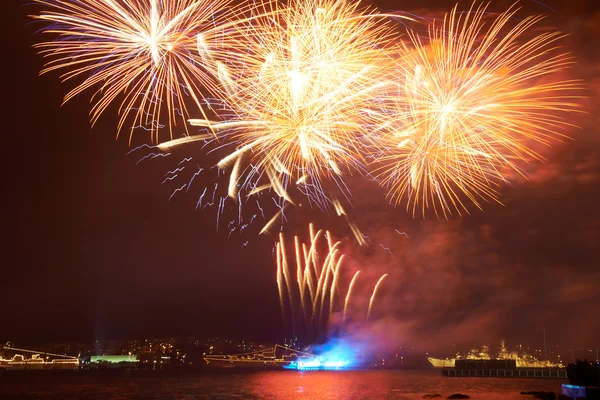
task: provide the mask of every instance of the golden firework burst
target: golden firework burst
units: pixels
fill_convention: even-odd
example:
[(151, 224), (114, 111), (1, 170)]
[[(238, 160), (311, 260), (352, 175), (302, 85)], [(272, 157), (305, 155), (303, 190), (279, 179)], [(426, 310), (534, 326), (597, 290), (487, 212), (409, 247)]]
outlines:
[(217, 78), (218, 68), (211, 57), (210, 46), (218, 33), (220, 45), (226, 36), (222, 34), (230, 22), (226, 14), (231, 0), (178, 0), (33, 0), (44, 8), (41, 13), (33, 17), (49, 24), (42, 30), (53, 39), (35, 45), (48, 60), (42, 73), (58, 70), (66, 70), (60, 78), (64, 81), (79, 77), (84, 80), (65, 96), (65, 102), (90, 89), (96, 89), (92, 98), (91, 122), (95, 123), (111, 104), (118, 102), (119, 117), (118, 132), (128, 123), (131, 135), (137, 126), (150, 132), (152, 141), (158, 142), (158, 131), (166, 119), (171, 138), (178, 120), (183, 122), (184, 130), (189, 116), (189, 101), (201, 110), (203, 95), (220, 95), (223, 91)]
[(240, 35), (231, 35), (245, 44), (247, 51), (229, 58), (221, 72), (222, 81), (227, 83), (230, 98), (228, 109), (234, 116), (226, 121), (216, 122), (203, 119), (190, 120), (192, 125), (208, 127), (218, 132), (224, 143), (235, 149), (218, 164), (222, 167), (236, 164), (240, 157), (246, 157), (248, 168), (236, 168), (240, 174), (232, 174), (234, 188), (252, 183), (254, 190), (260, 177), (265, 176), (283, 197), (290, 182), (299, 185), (319, 202), (327, 202), (322, 186), (322, 180), (333, 180), (343, 187), (342, 176), (349, 171), (361, 170), (364, 161), (360, 142), (366, 134), (361, 106), (383, 82), (381, 78), (391, 59), (387, 50), (390, 42), (395, 36), (393, 25), (387, 17), (360, 7), (358, 2), (319, 0), (300, 0), (283, 7), (274, 6), (245, 25), (239, 25)]
[(536, 33), (535, 29), (543, 17), (537, 16), (516, 20), (517, 7), (496, 16), (488, 15), (485, 7), (481, 6), (464, 13), (458, 12), (456, 7), (439, 23), (433, 21), (424, 40), (414, 31), (409, 32), (410, 44), (402, 44), (402, 55), (397, 64), (395, 91), (383, 97), (378, 107), (366, 111), (376, 122), (379, 144), (373, 152), (376, 175), (388, 189), (388, 199), (397, 204), (405, 200), (414, 215), (420, 207), (423, 217), (428, 209), (445, 216), (455, 210), (460, 214), (468, 211), (464, 197), (481, 209), (482, 200), (498, 200), (497, 185), (508, 181), (511, 174), (522, 173), (518, 163), (543, 158), (533, 147), (537, 142), (548, 146), (553, 139), (564, 137), (565, 128), (572, 126), (564, 115), (578, 110), (577, 98), (580, 82), (564, 78), (563, 72), (574, 60), (558, 48), (558, 42), (565, 35), (559, 32)]

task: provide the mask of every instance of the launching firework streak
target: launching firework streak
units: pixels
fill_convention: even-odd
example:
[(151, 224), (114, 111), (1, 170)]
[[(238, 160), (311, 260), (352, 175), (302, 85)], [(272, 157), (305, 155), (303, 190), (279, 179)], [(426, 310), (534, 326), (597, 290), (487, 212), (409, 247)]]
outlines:
[[(381, 79), (390, 59), (389, 42), (394, 36), (391, 22), (384, 16), (359, 7), (359, 2), (323, 0), (297, 0), (282, 8), (272, 7), (246, 24), (238, 24), (239, 31), (231, 33), (229, 40), (238, 40), (248, 48), (244, 54), (232, 54), (221, 72), (221, 81), (228, 83), (230, 99), (226, 109), (234, 115), (222, 123), (199, 118), (190, 120), (191, 125), (211, 128), (233, 151), (219, 163), (219, 167), (232, 169), (232, 188), (246, 188), (248, 192), (267, 188), (275, 190), (280, 197), (291, 203), (287, 190), (288, 186), (295, 185), (321, 208), (332, 204), (324, 192), (322, 183), (326, 180), (335, 182), (342, 190), (346, 191), (342, 178), (344, 172), (364, 170), (361, 141), (366, 133), (361, 106), (373, 96), (373, 91), (385, 84)], [(237, 164), (243, 156), (244, 165)]]
[(366, 320), (368, 321), (370, 316), (373, 305), (378, 289), (384, 280), (388, 275), (389, 274), (384, 274), (378, 281), (375, 286), (372, 295), (370, 299), (369, 304)]
[[(326, 327), (335, 299), (335, 291), (343, 257), (339, 249), (340, 242), (333, 243), (330, 233), (321, 231), (315, 232), (314, 225), (309, 225), (310, 241), (308, 245), (301, 243), (298, 237), (294, 237), (294, 259), (296, 266), (296, 277), (292, 276), (293, 272), (289, 264), (283, 234), (280, 234), (280, 239), (276, 246), (277, 272), (277, 280), (282, 310), (284, 313), (286, 296), (288, 301), (294, 323), (298, 325), (293, 328), (297, 331), (304, 331), (303, 336), (319, 335)], [(326, 240), (326, 253), (320, 253), (321, 247), (321, 239)], [(328, 301), (331, 305), (329, 311), (325, 316), (323, 310)]]
[(343, 317), (343, 321), (345, 321), (349, 302), (351, 293), (355, 283), (361, 271), (357, 271), (353, 277), (348, 288), (348, 291), (345, 300), (344, 304)]
[(434, 22), (429, 28), (429, 36), (424, 39), (415, 32), (409, 32), (412, 45), (403, 45), (403, 54), (397, 65), (397, 92), (384, 96), (379, 110), (370, 109), (367, 113), (376, 119), (381, 142), (373, 155), (377, 175), (388, 190), (388, 199), (397, 204), (405, 200), (414, 215), (419, 207), (423, 216), (428, 208), (445, 216), (455, 210), (460, 214), (467, 211), (464, 197), (481, 209), (482, 200), (497, 200), (496, 186), (509, 180), (510, 174), (520, 173), (519, 162), (542, 159), (532, 146), (537, 143), (548, 145), (570, 124), (563, 119), (567, 113), (578, 111), (577, 92), (581, 87), (580, 81), (564, 80), (560, 73), (574, 63), (569, 55), (559, 52), (557, 43), (564, 35), (557, 32), (534, 32), (542, 17), (536, 16), (518, 20), (515, 15), (518, 10), (514, 7), (495, 17), (487, 16), (483, 6), (463, 14), (454, 9), (439, 23)]
[[(349, 285), (343, 301), (344, 294), (340, 293), (341, 281), (341, 268), (344, 257), (339, 248), (341, 242), (333, 242), (330, 232), (316, 231), (313, 224), (309, 224), (310, 244), (301, 243), (298, 237), (294, 237), (294, 249), (293, 258), (288, 256), (286, 244), (282, 233), (276, 246), (277, 282), (282, 313), (289, 309), (294, 325), (295, 334), (307, 340), (318, 338), (327, 328), (327, 324), (336, 305), (343, 306), (343, 317), (345, 321), (352, 291), (360, 272), (355, 273)], [(387, 274), (380, 278), (375, 287), (369, 303), (368, 315), (370, 313), (378, 288)], [(291, 266), (296, 263), (296, 272), (294, 273)]]
[[(120, 97), (118, 131), (123, 127), (130, 114), (134, 115), (130, 132), (138, 125), (151, 133), (153, 141), (158, 141), (161, 114), (166, 114), (170, 134), (179, 119), (186, 128), (185, 121), (189, 115), (186, 101), (190, 98), (197, 108), (201, 107), (201, 95), (220, 95), (222, 91), (215, 77), (218, 73), (218, 65), (212, 57), (211, 46), (218, 35), (225, 42), (227, 36), (222, 33), (230, 25), (225, 14), (231, 0), (33, 0), (45, 8), (39, 15), (33, 17), (50, 23), (43, 30), (52, 39), (35, 46), (49, 59), (42, 73), (57, 70), (67, 70), (61, 77), (63, 81), (73, 78), (84, 78), (82, 82), (66, 95), (65, 102), (92, 88), (97, 88), (92, 100), (94, 104), (91, 113), (92, 124), (113, 103)], [(235, 49), (235, 43), (230, 43), (230, 51)]]

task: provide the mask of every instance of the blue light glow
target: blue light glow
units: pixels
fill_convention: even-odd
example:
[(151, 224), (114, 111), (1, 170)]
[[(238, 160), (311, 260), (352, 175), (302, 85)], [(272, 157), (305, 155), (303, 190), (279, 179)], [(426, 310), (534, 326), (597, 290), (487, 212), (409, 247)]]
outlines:
[(349, 362), (344, 360), (324, 360), (320, 357), (315, 357), (317, 358), (306, 360), (299, 360), (291, 363), (285, 367), (286, 369), (307, 370), (338, 370), (345, 369), (349, 366)]
[(284, 368), (303, 371), (318, 370), (341, 370), (352, 369), (357, 366), (357, 361), (356, 353), (358, 346), (339, 339), (334, 339), (323, 345), (316, 346), (311, 350), (317, 354), (314, 358), (302, 359), (292, 362)]

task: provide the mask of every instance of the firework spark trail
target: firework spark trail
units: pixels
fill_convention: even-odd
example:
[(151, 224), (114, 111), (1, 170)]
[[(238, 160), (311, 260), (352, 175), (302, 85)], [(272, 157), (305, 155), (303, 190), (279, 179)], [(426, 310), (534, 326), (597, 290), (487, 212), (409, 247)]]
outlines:
[(144, 148), (146, 148), (150, 150), (154, 149), (158, 149), (160, 147), (156, 146), (147, 144), (143, 144), (141, 145), (136, 147), (130, 150), (125, 154), (128, 155), (129, 155), (135, 152)]
[(173, 179), (177, 178), (178, 175), (176, 173), (175, 175), (167, 177), (163, 180), (161, 184), (163, 184), (168, 181), (172, 181)]
[[(188, 192), (194, 180), (204, 169), (199, 167), (198, 166), (198, 171), (193, 174), (193, 175), (189, 181), (186, 190), (186, 192)], [(205, 190), (206, 192), (206, 187)]]
[[(52, 36), (52, 40), (37, 44), (41, 54), (49, 59), (41, 73), (57, 70), (67, 70), (60, 77), (64, 81), (76, 78), (84, 79), (64, 97), (65, 102), (90, 89), (97, 88), (92, 97), (91, 119), (94, 124), (112, 103), (120, 102), (118, 132), (123, 128), (130, 115), (134, 116), (130, 132), (130, 140), (136, 125), (150, 131), (152, 140), (158, 142), (159, 119), (165, 112), (171, 137), (179, 119), (187, 130), (185, 122), (189, 114), (185, 99), (190, 99), (202, 111), (202, 94), (221, 96), (223, 91), (217, 77), (217, 67), (210, 58), (198, 53), (198, 33), (204, 38), (204, 54), (212, 53), (211, 46), (219, 40), (226, 42), (227, 35), (219, 35), (233, 23), (228, 15), (237, 16), (237, 12), (245, 13), (245, 5), (231, 11), (231, 0), (208, 1), (204, 0), (33, 0), (44, 8), (41, 13), (33, 18), (47, 22), (42, 31)], [(222, 45), (235, 46), (235, 43), (219, 43)]]
[(196, 205), (196, 209), (198, 209), (198, 207), (201, 207), (202, 200), (205, 195), (207, 191), (207, 188), (205, 187), (203, 192), (199, 198), (198, 201)]
[(242, 225), (243, 220), (242, 213), (242, 203), (240, 195), (238, 193), (238, 201), (237, 199), (238, 207), (238, 226)]
[(396, 204), (406, 201), (414, 216), (419, 207), (424, 217), (428, 208), (447, 217), (454, 209), (460, 214), (468, 211), (463, 196), (478, 208), (482, 208), (482, 201), (498, 201), (497, 187), (509, 180), (511, 174), (522, 174), (518, 164), (543, 158), (531, 147), (536, 143), (547, 145), (563, 136), (562, 132), (571, 125), (565, 118), (568, 113), (580, 111), (577, 102), (582, 83), (561, 77), (561, 73), (574, 62), (569, 55), (559, 51), (558, 43), (564, 35), (558, 32), (535, 32), (542, 17), (515, 18), (518, 9), (514, 6), (504, 13), (488, 17), (485, 6), (480, 6), (460, 14), (455, 7), (441, 22), (433, 22), (425, 39), (414, 32), (409, 32), (410, 44), (401, 43), (402, 50), (395, 77), (397, 85), (392, 93), (386, 92), (380, 101), (380, 109), (374, 107), (364, 111), (375, 120), (375, 128), (379, 141), (369, 159), (375, 159), (373, 168), (379, 180), (388, 190), (387, 199)]
[(153, 159), (161, 157), (163, 158), (168, 156), (170, 154), (168, 153), (151, 153), (143, 157), (137, 161), (136, 165), (140, 164), (143, 161), (149, 159)]
[(405, 232), (401, 232), (397, 229), (394, 229), (394, 231), (400, 235), (403, 235), (407, 237), (408, 238), (409, 238), (408, 234)]
[(384, 245), (380, 243), (380, 245), (384, 251), (388, 252), (393, 258), (394, 256), (389, 247), (385, 247)]
[(378, 281), (375, 286), (373, 292), (373, 293), (370, 299), (369, 304), (366, 320), (367, 321), (368, 321), (370, 316), (374, 301), (375, 298), (379, 287), (384, 280), (388, 275), (389, 274), (384, 274)]
[[(253, 214), (246, 217), (243, 212), (243, 207), (244, 202), (239, 191), (235, 200), (231, 202), (231, 198), (227, 193), (223, 193), (223, 186), (219, 187), (219, 183), (215, 183), (212, 192), (212, 201), (206, 201), (209, 187), (203, 187), (196, 201), (196, 210), (214, 206), (214, 210), (216, 210), (216, 224), (217, 230), (220, 230), (223, 217), (228, 219), (227, 227), (228, 239), (236, 232), (242, 233), (253, 223), (257, 216)], [(180, 179), (183, 175), (189, 171), (188, 165), (175, 167), (166, 172), (162, 181), (163, 184)], [(189, 192), (192, 184), (199, 179), (195, 179), (205, 170), (198, 166), (195, 172), (190, 172), (189, 178), (186, 182), (185, 192)], [(281, 217), (282, 225), (286, 220), (286, 216), (281, 212), (268, 222), (263, 233), (272, 228), (276, 223), (277, 218)], [(282, 205), (273, 199), (276, 207), (281, 211)], [(230, 213), (234, 210), (237, 212), (237, 218)], [(255, 203), (258, 208), (260, 203)], [(234, 231), (231, 227), (236, 226)], [(177, 192), (181, 189), (177, 187)], [(180, 161), (177, 165), (181, 165)], [(230, 206), (235, 205), (235, 207)]]
[(218, 184), (215, 184), (212, 196), (211, 203), (212, 204), (214, 204), (215, 200), (216, 193), (218, 188)]
[(181, 172), (186, 168), (184, 167), (178, 167), (173, 170), (169, 171), (165, 174), (165, 178), (166, 177), (169, 175), (175, 175), (179, 172)]
[(171, 195), (168, 200), (169, 201), (174, 197), (176, 193), (184, 189), (186, 185), (185, 184), (183, 185), (179, 188), (175, 189)]
[(223, 197), (219, 199), (218, 210), (217, 208), (216, 228), (217, 233), (219, 230), (220, 218), (224, 210), (225, 203), (226, 197)]
[(261, 208), (260, 204), (258, 200), (256, 200), (257, 207), (258, 207), (260, 211), (263, 218), (264, 220), (265, 216), (264, 211), (262, 207)]

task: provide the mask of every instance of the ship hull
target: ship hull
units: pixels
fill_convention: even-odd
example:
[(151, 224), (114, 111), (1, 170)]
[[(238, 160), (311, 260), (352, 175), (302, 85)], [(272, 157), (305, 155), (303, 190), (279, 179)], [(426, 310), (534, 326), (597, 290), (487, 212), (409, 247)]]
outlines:
[(567, 379), (566, 370), (557, 368), (534, 368), (530, 369), (526, 368), (504, 369), (464, 369), (446, 368), (441, 371), (443, 376), (450, 377), (482, 377), (505, 378), (530, 378), (563, 379)]

